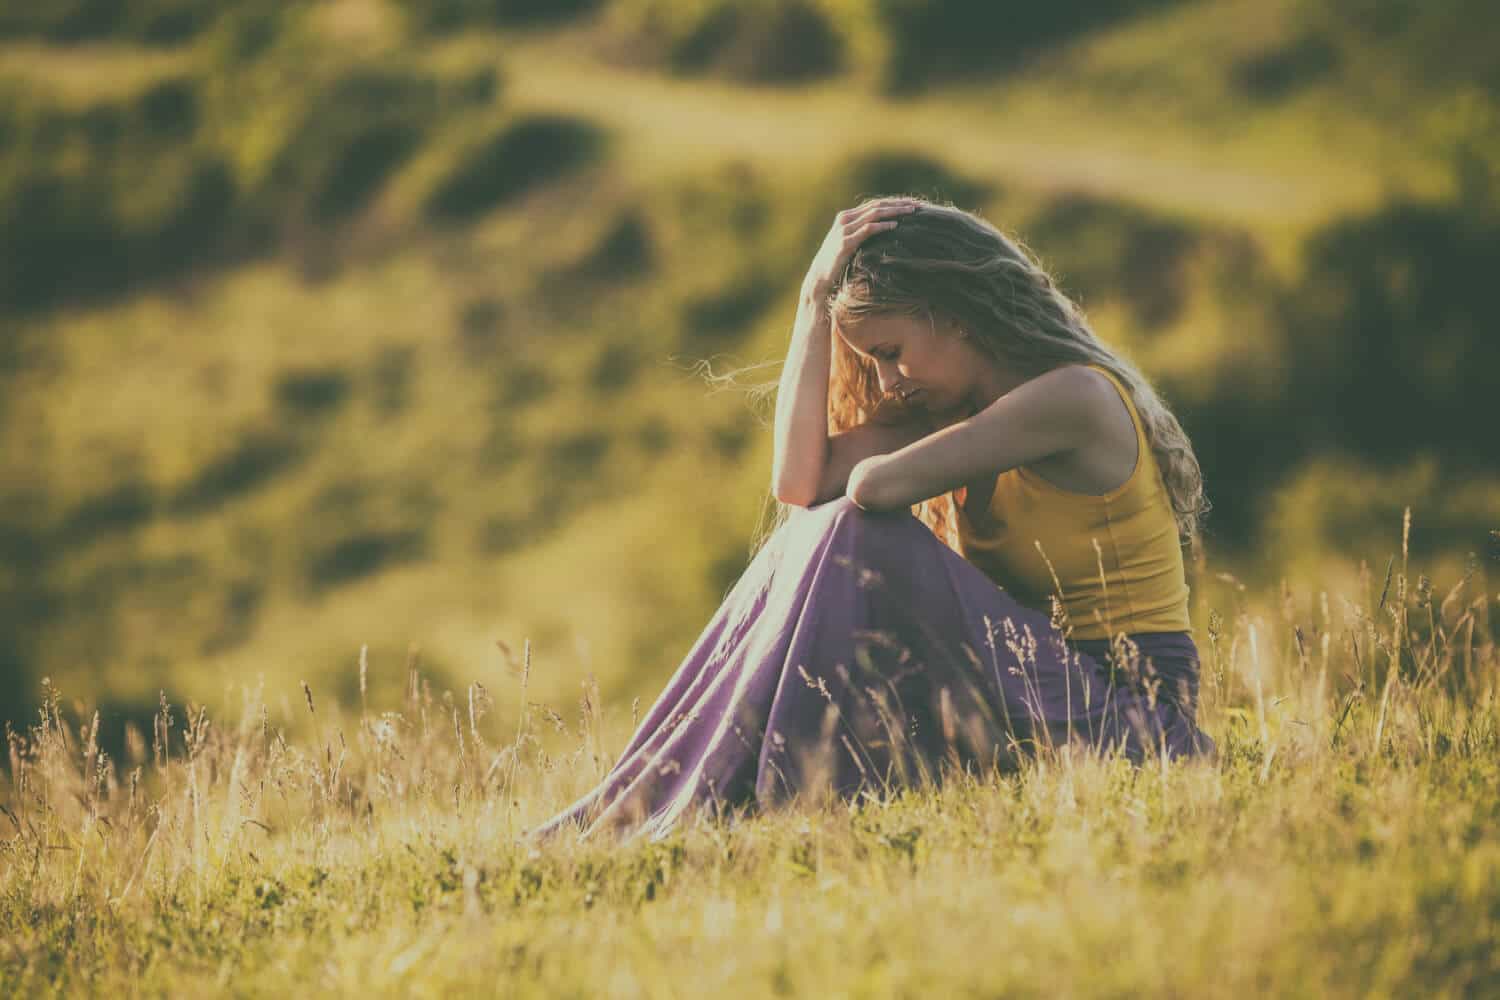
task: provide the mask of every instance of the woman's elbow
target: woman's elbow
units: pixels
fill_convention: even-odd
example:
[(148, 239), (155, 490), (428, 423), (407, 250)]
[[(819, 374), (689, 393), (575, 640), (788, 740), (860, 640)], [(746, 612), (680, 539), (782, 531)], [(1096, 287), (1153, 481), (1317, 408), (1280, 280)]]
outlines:
[(773, 490), (773, 494), (779, 503), (802, 507), (812, 506), (816, 499), (815, 491), (787, 486), (775, 486)]

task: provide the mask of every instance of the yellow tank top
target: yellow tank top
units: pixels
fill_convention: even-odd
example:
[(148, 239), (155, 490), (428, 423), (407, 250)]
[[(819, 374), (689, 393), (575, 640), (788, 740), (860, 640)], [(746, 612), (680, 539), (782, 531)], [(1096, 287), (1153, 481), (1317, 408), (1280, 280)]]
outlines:
[(958, 552), (1023, 604), (1045, 610), (1059, 585), (1074, 639), (1100, 639), (1123, 633), (1186, 631), (1190, 629), (1184, 561), (1170, 502), (1131, 395), (1113, 374), (1098, 365), (1089, 365), (1107, 376), (1124, 400), (1136, 430), (1138, 458), (1127, 482), (1103, 496), (1076, 493), (1059, 488), (1023, 466), (1000, 473), (988, 509), (988, 520), (969, 517), (955, 495)]

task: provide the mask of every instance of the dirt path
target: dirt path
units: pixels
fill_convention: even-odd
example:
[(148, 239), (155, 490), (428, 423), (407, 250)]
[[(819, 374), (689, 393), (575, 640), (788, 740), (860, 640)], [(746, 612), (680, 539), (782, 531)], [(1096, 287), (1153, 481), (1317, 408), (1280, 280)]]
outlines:
[(902, 147), (929, 152), (963, 172), (1038, 191), (1069, 189), (1122, 198), (1171, 211), (1266, 229), (1299, 229), (1375, 203), (1383, 196), (1382, 179), (1371, 164), (1330, 156), (1337, 142), (1290, 149), (1283, 138), (1268, 150), (1266, 130), (1286, 131), (1286, 125), (1247, 126), (1230, 139), (1215, 143), (1180, 123), (1132, 121), (1123, 115), (1105, 119), (1099, 112), (1041, 93), (1038, 84), (977, 86), (907, 101), (893, 101), (838, 83), (795, 91), (741, 87), (710, 80), (677, 80), (662, 75), (613, 68), (583, 57), (575, 42), (550, 37), (507, 46), (501, 57), (507, 75), (506, 99), (519, 107), (589, 116), (621, 131), (621, 167), (640, 177), (700, 168), (725, 159), (742, 158), (776, 173), (823, 169), (861, 148)]

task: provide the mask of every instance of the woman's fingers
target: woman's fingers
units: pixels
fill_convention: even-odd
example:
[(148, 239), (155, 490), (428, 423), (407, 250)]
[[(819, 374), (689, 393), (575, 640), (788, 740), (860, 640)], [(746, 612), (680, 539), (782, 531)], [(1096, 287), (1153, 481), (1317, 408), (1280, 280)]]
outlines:
[(900, 216), (909, 214), (917, 206), (908, 199), (899, 199), (872, 205), (858, 211), (849, 220), (841, 220), (842, 230), (838, 244), (839, 249), (834, 271), (841, 271), (857, 247), (866, 239), (875, 233), (885, 231), (896, 227)]
[(863, 207), (849, 210), (840, 214), (846, 229), (864, 224), (872, 220), (892, 215), (906, 214), (918, 206), (914, 199), (885, 199), (871, 203)]
[(851, 242), (858, 242), (872, 233), (895, 227), (901, 216), (909, 215), (917, 206), (908, 200), (895, 200), (890, 202), (878, 204), (870, 207), (853, 220), (845, 223), (845, 240)]
[(804, 284), (815, 289), (835, 286), (840, 279), (858, 245), (872, 234), (894, 228), (901, 217), (914, 211), (921, 205), (917, 199), (899, 197), (882, 199), (838, 212), (823, 244), (815, 256)]
[(873, 233), (895, 227), (898, 220), (875, 220), (867, 223), (847, 233), (845, 238), (848, 243), (857, 244)]

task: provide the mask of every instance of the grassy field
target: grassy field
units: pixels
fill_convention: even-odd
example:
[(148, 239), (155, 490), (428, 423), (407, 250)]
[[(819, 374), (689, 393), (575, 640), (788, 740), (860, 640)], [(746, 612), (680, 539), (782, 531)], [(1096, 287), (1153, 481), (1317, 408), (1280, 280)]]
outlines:
[[(485, 685), (441, 693), (410, 663), (403, 696), (374, 699), (373, 667), (361, 663), (354, 711), (308, 689), (244, 689), (239, 711), (220, 717), (163, 702), (150, 732), (130, 731), (120, 761), (102, 754), (89, 708), (52, 689), (38, 724), (13, 740), (0, 807), (0, 987), (7, 995), (327, 992), (334, 995), (745, 996), (1130, 995), (1480, 996), (1500, 990), (1500, 958), (1493, 946), (1500, 906), (1500, 661), (1490, 635), (1492, 599), (1480, 575), (1434, 584), (1393, 559), (1389, 576), (1367, 577), (1349, 593), (1247, 593), (1231, 579), (1207, 627), (1199, 720), (1221, 748), (1218, 762), (1129, 762), (1053, 749), (1013, 774), (952, 774), (943, 785), (716, 820), (697, 814), (659, 841), (561, 838), (533, 847), (517, 834), (574, 800), (606, 771), (632, 724), (587, 694), (577, 712), (527, 700), (525, 715), (498, 718)], [(551, 666), (527, 648), (511, 651), (521, 697)]]
[[(1500, 105), (1487, 6), (1324, 0), (1147, 0), (1075, 7), (1132, 11), (1036, 41), (1035, 58), (963, 75), (948, 64), (1007, 41), (1012, 27), (981, 0), (944, 0), (933, 49), (894, 19), (925, 5), (864, 0), (554, 0), (565, 16), (528, 24), (529, 0), (73, 1), (0, 11), (0, 717), (19, 718), (0, 771), (0, 995), (331, 992), (335, 994), (1019, 996), (1464, 996), (1500, 993), (1500, 659), (1495, 648), (1496, 470), (1486, 374), (1498, 369), (1485, 261), (1500, 255)], [(770, 398), (726, 390), (713, 376), (744, 364), (775, 381), (802, 275), (833, 213), (867, 195), (900, 191), (957, 202), (1028, 242), (1105, 339), (1158, 383), (1194, 438), (1214, 505), (1190, 610), (1204, 661), (1201, 718), (1222, 759), (1142, 768), (1050, 750), (1018, 774), (953, 776), (944, 786), (681, 828), (657, 843), (518, 842), (516, 835), (592, 788), (741, 570), (768, 495)], [(838, 70), (809, 73), (782, 58), (817, 15)], [(892, 66), (915, 57), (916, 87), (890, 88)]]

